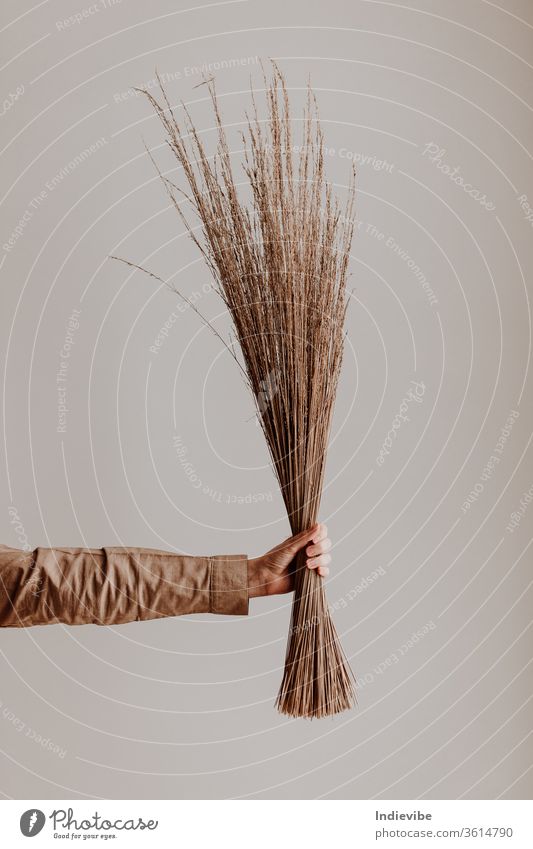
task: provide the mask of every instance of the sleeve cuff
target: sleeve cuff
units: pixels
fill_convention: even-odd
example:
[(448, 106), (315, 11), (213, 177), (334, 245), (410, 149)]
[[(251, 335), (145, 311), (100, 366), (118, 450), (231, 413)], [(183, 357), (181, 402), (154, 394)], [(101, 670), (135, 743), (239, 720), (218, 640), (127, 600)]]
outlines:
[(248, 559), (246, 555), (218, 555), (210, 558), (210, 612), (214, 613), (232, 615), (247, 615), (249, 608), (248, 577)]

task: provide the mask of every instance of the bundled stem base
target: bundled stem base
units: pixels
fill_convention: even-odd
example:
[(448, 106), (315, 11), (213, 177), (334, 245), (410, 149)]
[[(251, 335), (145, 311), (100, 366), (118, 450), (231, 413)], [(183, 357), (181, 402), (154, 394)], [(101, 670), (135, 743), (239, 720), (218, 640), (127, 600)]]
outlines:
[(322, 717), (339, 713), (352, 707), (354, 702), (353, 680), (328, 608), (322, 581), (315, 573), (305, 568), (305, 554), (297, 559), (296, 586), (290, 626), (284, 673), (276, 704), (280, 713), (295, 717)]
[[(242, 176), (234, 177), (231, 151), (226, 135), (213, 82), (207, 80), (216, 123), (216, 147), (210, 157), (183, 103), (183, 125), (177, 119), (160, 80), (161, 103), (148, 91), (144, 91), (165, 128), (168, 145), (183, 172), (189, 190), (187, 194), (158, 169), (170, 199), (212, 272), (217, 290), (229, 312), (242, 354), (242, 364), (232, 347), (226, 346), (238, 365), (253, 397), (294, 534), (311, 526), (318, 516), (333, 408), (342, 359), (347, 300), (345, 287), (354, 222), (354, 176), (353, 172), (342, 212), (324, 176), (323, 138), (314, 97), (309, 88), (303, 115), (301, 145), (293, 145), (288, 94), (283, 76), (273, 62), (273, 79), (265, 81), (267, 119), (260, 119), (253, 91), (251, 95), (251, 114), (235, 147), (245, 146), (243, 166), (248, 198), (247, 203), (240, 199)], [(277, 702), (280, 711), (291, 716), (322, 717), (350, 708), (354, 699), (353, 679), (329, 614), (321, 577), (296, 563), (294, 600), (283, 680)], [(191, 225), (181, 208), (188, 203), (199, 217), (200, 229)]]

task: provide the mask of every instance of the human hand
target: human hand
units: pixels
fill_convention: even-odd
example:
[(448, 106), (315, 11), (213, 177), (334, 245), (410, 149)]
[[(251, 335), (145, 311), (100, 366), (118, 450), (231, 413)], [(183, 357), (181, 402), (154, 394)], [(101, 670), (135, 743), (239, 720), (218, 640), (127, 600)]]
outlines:
[(317, 524), (311, 528), (287, 539), (260, 557), (248, 560), (248, 580), (249, 596), (254, 597), (286, 593), (293, 590), (294, 578), (290, 570), (290, 566), (296, 555), (301, 549), (305, 548), (307, 557), (306, 564), (307, 568), (316, 570), (321, 577), (326, 577), (329, 573), (329, 564), (331, 560), (330, 550), (333, 545), (327, 535), (327, 527), (323, 524)]

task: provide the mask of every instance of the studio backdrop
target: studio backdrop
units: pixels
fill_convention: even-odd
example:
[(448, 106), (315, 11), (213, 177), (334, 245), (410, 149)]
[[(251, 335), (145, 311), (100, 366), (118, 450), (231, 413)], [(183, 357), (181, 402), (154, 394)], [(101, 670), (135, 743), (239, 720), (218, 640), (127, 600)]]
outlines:
[[(253, 400), (227, 348), (198, 317), (199, 310), (231, 345), (231, 322), (206, 265), (178, 217), (145, 148), (183, 189), (183, 172), (170, 161), (160, 122), (139, 88), (155, 93), (159, 73), (172, 104), (186, 103), (207, 150), (213, 150), (216, 132), (207, 82), (214, 81), (237, 175), (252, 83), (264, 118), (263, 73), (273, 58), (286, 78), (297, 142), (310, 80), (324, 133), (324, 167), (335, 192), (346, 199), (352, 165), (356, 165), (355, 226), (350, 256), (344, 357), (334, 413), (320, 515), (335, 546), (326, 590), (329, 610), (356, 681), (357, 705), (337, 715), (311, 720), (280, 715), (273, 706), (283, 672), (292, 596), (251, 599), (249, 616), (197, 615), (124, 625), (3, 629), (0, 635), (0, 792), (6, 798), (530, 798), (533, 787), (531, 739), (532, 655), (531, 521), (533, 516), (531, 308), (533, 197), (531, 92), (533, 17), (529, 2), (419, 0), (413, 4), (367, 0), (173, 3), (168, 0), (7, 2), (1, 7), (3, 58), (0, 343), (3, 384), (0, 543), (27, 550), (42, 546), (142, 546), (200, 555), (241, 552), (255, 557), (291, 533)], [(180, 289), (188, 304), (162, 283), (111, 257), (124, 256)]]

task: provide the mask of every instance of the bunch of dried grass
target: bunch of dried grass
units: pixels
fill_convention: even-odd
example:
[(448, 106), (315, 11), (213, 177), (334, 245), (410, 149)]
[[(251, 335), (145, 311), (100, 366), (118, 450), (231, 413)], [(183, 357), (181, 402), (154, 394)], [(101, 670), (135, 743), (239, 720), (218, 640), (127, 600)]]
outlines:
[[(181, 126), (159, 79), (161, 102), (144, 89), (166, 132), (167, 141), (185, 176), (190, 191), (186, 194), (158, 169), (173, 205), (213, 273), (217, 289), (229, 311), (242, 352), (244, 368), (230, 347), (256, 401), (258, 413), (294, 534), (316, 523), (320, 504), (328, 439), (343, 351), (347, 269), (353, 232), (354, 172), (351, 176), (347, 202), (342, 210), (324, 176), (323, 139), (314, 96), (308, 87), (301, 146), (294, 147), (286, 82), (274, 62), (272, 79), (264, 81), (269, 117), (261, 122), (252, 90), (252, 113), (243, 132), (244, 166), (252, 197), (246, 204), (240, 199), (214, 84), (207, 80), (216, 122), (217, 151), (210, 159), (184, 104)], [(350, 708), (354, 700), (353, 678), (330, 617), (322, 579), (305, 566), (305, 554), (294, 565), (295, 590), (283, 679), (276, 703), (280, 712), (297, 717), (323, 717)], [(201, 236), (196, 233), (182, 210), (183, 196), (199, 216)]]

